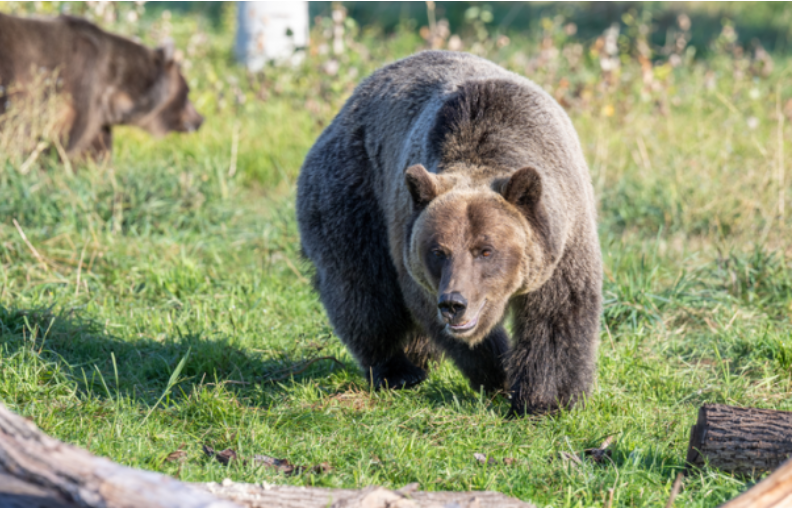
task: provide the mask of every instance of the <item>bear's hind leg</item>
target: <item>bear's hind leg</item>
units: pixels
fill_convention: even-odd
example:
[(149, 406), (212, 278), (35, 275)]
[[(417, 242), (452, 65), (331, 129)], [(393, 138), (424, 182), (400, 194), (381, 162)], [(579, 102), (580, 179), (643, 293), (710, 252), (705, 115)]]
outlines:
[(486, 392), (493, 393), (506, 388), (505, 384), (506, 380), (505, 363), (509, 348), (508, 336), (502, 326), (498, 326), (491, 331), (483, 341), (472, 347), (458, 340), (448, 337), (441, 331), (435, 334), (437, 342), (441, 347), (452, 359), (456, 365), (468, 379), (473, 389), (478, 390), (483, 387)]

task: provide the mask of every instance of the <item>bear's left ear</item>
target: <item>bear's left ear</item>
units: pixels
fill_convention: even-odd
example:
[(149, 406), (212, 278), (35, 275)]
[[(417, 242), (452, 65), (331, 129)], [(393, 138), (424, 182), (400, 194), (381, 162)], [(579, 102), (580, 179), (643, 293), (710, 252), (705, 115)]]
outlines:
[(405, 172), (405, 183), (411, 195), (414, 205), (416, 209), (421, 209), (428, 205), (438, 194), (438, 189), (436, 176), (428, 172), (423, 165), (417, 164), (408, 168)]
[(526, 214), (533, 214), (537, 207), (542, 197), (542, 183), (541, 178), (537, 170), (532, 167), (525, 167), (513, 173), (503, 188), (502, 194), (504, 198)]
[(158, 53), (162, 59), (163, 62), (167, 64), (174, 60), (175, 52), (175, 44), (172, 38), (168, 37), (162, 41), (157, 49)]

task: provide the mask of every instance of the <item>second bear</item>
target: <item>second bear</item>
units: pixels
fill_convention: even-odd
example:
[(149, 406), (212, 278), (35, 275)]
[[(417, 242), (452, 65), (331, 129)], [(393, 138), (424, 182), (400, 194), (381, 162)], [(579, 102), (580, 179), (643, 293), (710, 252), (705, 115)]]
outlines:
[(64, 16), (52, 19), (22, 18), (0, 14), (0, 114), (4, 112), (7, 101), (14, 102), (16, 93), (24, 94), (39, 72), (56, 73), (62, 91), (68, 98), (68, 108), (62, 113), (64, 146), (69, 156), (88, 154), (96, 159), (108, 155), (112, 148), (112, 126), (117, 125), (135, 125), (159, 136), (172, 131), (189, 132), (199, 129), (203, 119), (188, 98), (189, 88), (174, 57), (172, 43), (153, 50), (133, 41), (102, 30), (94, 24), (80, 18)]

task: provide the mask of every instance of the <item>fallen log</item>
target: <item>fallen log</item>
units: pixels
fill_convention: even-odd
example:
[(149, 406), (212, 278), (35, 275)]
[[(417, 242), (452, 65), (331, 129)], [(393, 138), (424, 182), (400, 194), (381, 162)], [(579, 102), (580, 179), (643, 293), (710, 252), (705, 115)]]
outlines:
[(719, 404), (705, 404), (700, 408), (697, 423), (692, 427), (686, 462), (689, 466), (700, 467), (707, 463), (712, 467), (725, 471), (741, 475), (751, 475), (774, 470), (792, 456), (792, 412), (736, 407)]
[(31, 422), (16, 415), (0, 403), (0, 489), (0, 507), (30, 507), (45, 506), (49, 508), (138, 508), (241, 508), (236, 503), (216, 498), (208, 492), (163, 475), (123, 466), (93, 455), (86, 451), (59, 441), (43, 433)]
[(13, 413), (0, 404), (0, 508), (284, 508), (443, 508), (447, 507), (474, 508), (493, 506), (508, 508), (534, 508), (530, 504), (493, 492), (418, 492), (416, 483), (395, 491), (379, 487), (370, 487), (362, 490), (328, 489), (322, 488), (241, 484), (225, 481), (221, 484), (194, 484), (184, 483), (163, 475), (119, 465), (81, 449), (61, 442), (43, 433), (31, 422)]
[(535, 508), (534, 505), (494, 492), (418, 492), (418, 484), (410, 484), (396, 491), (374, 486), (360, 490), (334, 489), (237, 483), (226, 480), (221, 484), (213, 483), (205, 484), (206, 489), (217, 496), (234, 501), (248, 508), (343, 508), (480, 508), (487, 507), (512, 508)]
[(778, 469), (772, 474), (736, 498), (720, 506), (720, 508), (784, 508), (792, 506), (792, 460), (788, 460)]

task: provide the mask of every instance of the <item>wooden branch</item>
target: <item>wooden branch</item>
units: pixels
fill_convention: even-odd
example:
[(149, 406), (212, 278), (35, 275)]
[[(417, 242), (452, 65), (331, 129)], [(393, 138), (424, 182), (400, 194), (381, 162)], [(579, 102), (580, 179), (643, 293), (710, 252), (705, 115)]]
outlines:
[(729, 472), (748, 475), (774, 470), (792, 455), (792, 412), (735, 407), (718, 404), (705, 404), (700, 408), (697, 423), (692, 428), (687, 457), (688, 465), (698, 467), (703, 466), (706, 459), (710, 466)]
[(212, 483), (204, 485), (206, 489), (217, 496), (232, 500), (248, 508), (347, 508), (443, 508), (447, 507), (470, 508), (496, 507), (503, 508), (536, 508), (531, 504), (494, 492), (417, 492), (418, 484), (411, 484), (395, 492), (381, 487), (369, 487), (362, 490), (333, 489), (236, 483), (226, 480), (222, 484)]
[(303, 487), (238, 484), (226, 480), (221, 484), (187, 484), (160, 474), (129, 468), (95, 456), (84, 450), (63, 443), (41, 432), (30, 422), (16, 415), (0, 404), (0, 508), (205, 508), (385, 508), (442, 508), (446, 507), (473, 508), (496, 506), (504, 508), (534, 508), (530, 504), (493, 492), (417, 492), (418, 484), (411, 484), (397, 492), (379, 487), (370, 487), (360, 491)]
[(0, 506), (31, 506), (99, 508), (240, 508), (238, 504), (217, 498), (203, 490), (160, 474), (129, 468), (95, 456), (84, 450), (63, 443), (41, 432), (30, 422), (16, 415), (0, 404), (0, 476)]
[(721, 508), (780, 508), (792, 506), (792, 460), (787, 460), (779, 469), (744, 493), (721, 506)]

